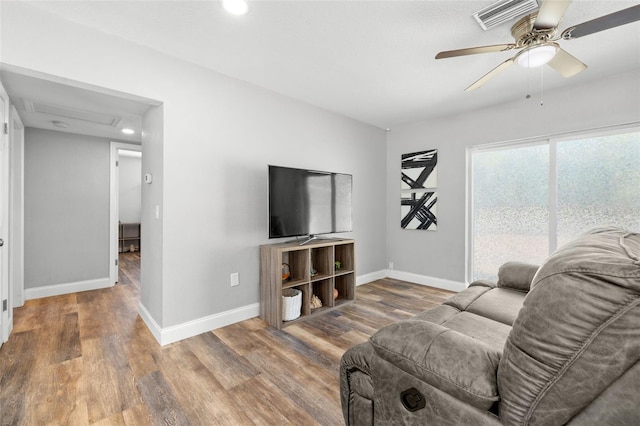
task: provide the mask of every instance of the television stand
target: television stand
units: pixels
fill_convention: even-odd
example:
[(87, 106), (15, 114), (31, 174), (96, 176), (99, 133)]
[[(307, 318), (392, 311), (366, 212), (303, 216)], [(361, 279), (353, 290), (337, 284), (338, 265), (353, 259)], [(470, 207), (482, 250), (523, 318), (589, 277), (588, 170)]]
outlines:
[[(295, 322), (316, 316), (353, 302), (355, 298), (356, 273), (355, 268), (355, 241), (351, 239), (325, 239), (321, 238), (305, 242), (304, 247), (295, 241), (260, 246), (260, 317), (270, 325), (278, 329)], [(301, 291), (301, 305), (299, 317), (289, 321), (283, 320), (283, 290), (293, 289)], [(322, 307), (312, 307), (311, 301), (314, 295), (321, 301)], [(283, 278), (283, 267), (286, 263), (289, 273)]]

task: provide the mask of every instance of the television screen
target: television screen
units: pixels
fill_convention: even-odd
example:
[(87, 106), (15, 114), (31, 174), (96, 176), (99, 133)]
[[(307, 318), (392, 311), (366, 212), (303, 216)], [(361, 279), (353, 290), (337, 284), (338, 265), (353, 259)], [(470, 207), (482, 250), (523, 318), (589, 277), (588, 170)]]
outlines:
[(270, 165), (268, 178), (269, 190), (269, 238), (274, 238), (323, 234), (342, 232), (348, 232), (352, 230), (352, 175), (346, 174), (307, 170), (276, 166)]

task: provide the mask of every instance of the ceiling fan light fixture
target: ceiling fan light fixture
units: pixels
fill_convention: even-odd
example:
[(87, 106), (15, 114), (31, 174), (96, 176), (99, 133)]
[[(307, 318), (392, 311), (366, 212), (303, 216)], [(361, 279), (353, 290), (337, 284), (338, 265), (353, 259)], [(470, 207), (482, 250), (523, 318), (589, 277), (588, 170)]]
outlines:
[(558, 50), (558, 46), (554, 43), (547, 43), (549, 44), (536, 45), (525, 49), (518, 54), (516, 61), (522, 68), (532, 68), (541, 66), (549, 62), (554, 57)]

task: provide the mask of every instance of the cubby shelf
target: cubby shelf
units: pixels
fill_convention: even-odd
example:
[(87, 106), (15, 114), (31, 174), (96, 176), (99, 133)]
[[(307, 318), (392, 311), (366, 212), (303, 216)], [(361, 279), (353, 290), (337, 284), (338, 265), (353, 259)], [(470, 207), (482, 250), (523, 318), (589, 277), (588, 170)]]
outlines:
[(119, 245), (118, 250), (121, 254), (123, 252), (136, 251), (140, 251), (141, 235), (141, 228), (140, 223), (119, 223), (119, 236), (118, 241)]
[[(295, 322), (324, 313), (355, 300), (355, 241), (350, 239), (318, 239), (301, 246), (296, 242), (280, 243), (260, 246), (260, 317), (270, 325), (278, 329)], [(302, 305), (300, 318), (289, 321), (282, 321), (282, 290), (288, 288), (302, 290)], [(322, 308), (311, 309), (311, 297), (315, 294), (322, 302)], [(282, 279), (283, 263), (288, 265), (290, 275), (286, 281)], [(334, 300), (333, 289), (338, 289), (338, 297)], [(336, 270), (335, 261), (340, 262), (340, 268)]]

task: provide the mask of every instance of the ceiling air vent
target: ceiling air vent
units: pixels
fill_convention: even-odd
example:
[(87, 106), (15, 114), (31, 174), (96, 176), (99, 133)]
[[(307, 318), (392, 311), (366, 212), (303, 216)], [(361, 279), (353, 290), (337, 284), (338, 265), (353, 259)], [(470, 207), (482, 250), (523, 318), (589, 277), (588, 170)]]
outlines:
[(81, 110), (50, 104), (34, 102), (23, 98), (23, 102), (25, 111), (39, 113), (67, 119), (81, 120), (93, 124), (98, 124), (117, 127), (122, 118), (113, 114)]
[(538, 9), (538, 4), (537, 0), (501, 0), (473, 14), (473, 16), (482, 28), (486, 30), (513, 19)]

